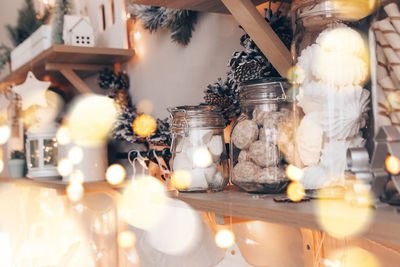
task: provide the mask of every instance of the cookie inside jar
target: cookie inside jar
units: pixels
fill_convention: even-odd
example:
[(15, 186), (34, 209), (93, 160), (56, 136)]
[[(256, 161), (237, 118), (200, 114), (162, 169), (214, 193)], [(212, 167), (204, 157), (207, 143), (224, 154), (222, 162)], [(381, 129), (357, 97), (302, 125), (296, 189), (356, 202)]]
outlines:
[(240, 103), (242, 112), (231, 132), (230, 153), (231, 164), (230, 169), (230, 175), (232, 183), (249, 192), (260, 193), (279, 193), (285, 190), (289, 180), (285, 176), (283, 156), (278, 146), (279, 132), (281, 125), (290, 119), (290, 112), (286, 104), (286, 97), (285, 90), (289, 88), (289, 85), (285, 79), (276, 78), (274, 79), (269, 79), (250, 81), (241, 85), (240, 90)]

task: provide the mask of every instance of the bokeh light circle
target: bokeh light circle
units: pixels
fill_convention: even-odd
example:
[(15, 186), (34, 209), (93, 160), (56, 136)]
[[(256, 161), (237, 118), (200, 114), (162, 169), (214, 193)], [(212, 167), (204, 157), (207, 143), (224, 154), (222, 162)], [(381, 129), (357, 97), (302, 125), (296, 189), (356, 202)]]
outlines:
[(183, 190), (189, 187), (192, 181), (192, 178), (190, 172), (185, 170), (176, 170), (172, 175), (171, 180), (172, 184), (175, 188), (179, 190)]
[(199, 147), (194, 151), (193, 156), (193, 162), (194, 166), (201, 168), (205, 168), (209, 167), (212, 163), (212, 156), (208, 148), (206, 147)]
[(400, 173), (400, 161), (397, 157), (390, 155), (386, 158), (385, 162), (385, 166), (388, 172), (393, 175), (396, 175)]
[(118, 243), (120, 247), (125, 248), (129, 248), (135, 245), (136, 237), (133, 232), (129, 231), (124, 231), (118, 234)]
[(109, 184), (116, 185), (121, 183), (124, 181), (126, 174), (125, 168), (122, 165), (118, 164), (111, 164), (107, 169), (106, 174), (106, 178)]
[(218, 247), (225, 248), (227, 248), (233, 245), (235, 241), (235, 236), (232, 231), (224, 229), (217, 232), (215, 236), (215, 243), (216, 243)]
[(147, 137), (151, 136), (156, 130), (157, 126), (157, 123), (155, 119), (149, 115), (144, 114), (139, 116), (134, 120), (133, 125), (133, 130), (138, 136)]
[(7, 125), (4, 125), (0, 126), (0, 144), (5, 144), (7, 141), (10, 135), (10, 129)]
[(58, 171), (61, 176), (67, 176), (72, 173), (73, 168), (73, 164), (70, 159), (61, 159), (58, 163), (57, 169)]
[(305, 190), (303, 186), (299, 183), (297, 182), (294, 182), (290, 183), (287, 189), (287, 195), (291, 201), (298, 202), (302, 200), (305, 194)]

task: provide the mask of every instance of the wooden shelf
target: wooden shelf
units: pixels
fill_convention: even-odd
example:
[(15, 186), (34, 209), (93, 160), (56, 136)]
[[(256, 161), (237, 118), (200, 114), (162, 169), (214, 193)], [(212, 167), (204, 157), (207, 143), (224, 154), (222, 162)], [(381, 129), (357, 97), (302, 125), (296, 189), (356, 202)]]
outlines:
[[(12, 83), (22, 83), (26, 78), (28, 71), (32, 71), (38, 79), (43, 79), (45, 75), (49, 75), (52, 81), (61, 82), (65, 82), (65, 80), (60, 73), (66, 76), (64, 72), (66, 70), (71, 76), (71, 71), (75, 70), (78, 71), (79, 77), (85, 77), (99, 71), (105, 67), (113, 67), (114, 64), (127, 61), (136, 54), (134, 50), (110, 48), (86, 47), (59, 45), (54, 45), (45, 51), (44, 51), (11, 73), (0, 80), (1, 88), (7, 86)], [(76, 73), (73, 72), (72, 76)], [(70, 81), (69, 77), (66, 78)]]
[[(225, 13), (229, 13), (228, 9), (224, 5), (220, 0), (133, 0), (132, 3), (135, 4), (147, 5), (154, 6), (165, 7), (181, 9), (192, 10), (204, 12)], [(252, 0), (253, 4), (257, 5), (265, 2), (265, 0)]]
[[(215, 193), (175, 193), (170, 196), (188, 203), (196, 210), (215, 213), (217, 215), (222, 215), (248, 219), (253, 220), (259, 220), (301, 228), (307, 228), (317, 230), (324, 230), (319, 223), (315, 207), (316, 201), (312, 200), (308, 202), (294, 203), (276, 203), (273, 199), (277, 195), (259, 195), (236, 191), (226, 191)], [(400, 245), (400, 214), (397, 208), (392, 206), (385, 206), (374, 211), (374, 215), (370, 226), (360, 236), (368, 239)], [(340, 218), (340, 210), (332, 212), (333, 218)]]
[[(54, 189), (63, 193), (65, 192), (68, 185), (68, 183), (61, 180), (44, 181), (34, 180), (27, 178), (0, 178), (0, 182), (12, 183), (19, 186), (39, 187), (43, 188)], [(87, 193), (105, 192), (107, 191), (124, 187), (129, 181), (128, 179), (125, 183), (115, 186), (111, 185), (106, 181), (87, 182), (83, 184), (84, 189), (86, 194)]]

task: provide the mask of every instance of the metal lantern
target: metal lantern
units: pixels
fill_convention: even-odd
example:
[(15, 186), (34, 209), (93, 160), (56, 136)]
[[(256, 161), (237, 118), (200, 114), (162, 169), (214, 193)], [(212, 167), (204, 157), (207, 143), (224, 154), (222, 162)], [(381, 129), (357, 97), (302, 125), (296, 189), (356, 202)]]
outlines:
[(26, 147), (27, 155), (28, 177), (35, 179), (50, 180), (57, 179), (59, 176), (57, 169), (58, 160), (59, 154), (59, 149), (58, 144), (56, 138), (56, 125), (52, 124), (53, 125), (36, 130), (32, 130), (30, 129), (27, 133)]

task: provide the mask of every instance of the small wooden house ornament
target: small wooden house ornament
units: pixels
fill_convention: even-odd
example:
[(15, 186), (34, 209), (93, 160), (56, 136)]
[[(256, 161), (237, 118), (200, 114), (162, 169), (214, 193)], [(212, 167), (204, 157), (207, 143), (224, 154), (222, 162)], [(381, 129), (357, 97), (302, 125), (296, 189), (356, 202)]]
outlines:
[(64, 18), (63, 36), (64, 42), (67, 45), (81, 46), (92, 47), (94, 46), (94, 33), (93, 28), (88, 17), (82, 16), (65, 15)]

